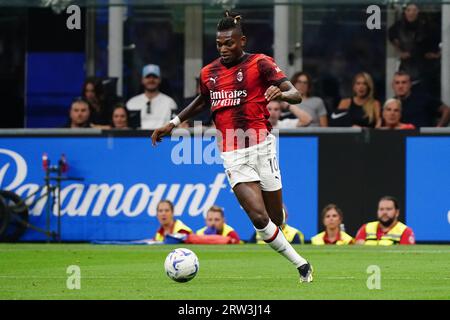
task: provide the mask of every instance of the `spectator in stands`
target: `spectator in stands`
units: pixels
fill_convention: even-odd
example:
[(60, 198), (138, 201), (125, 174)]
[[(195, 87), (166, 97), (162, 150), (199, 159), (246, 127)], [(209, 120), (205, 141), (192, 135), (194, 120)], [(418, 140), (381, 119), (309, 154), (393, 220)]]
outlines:
[(85, 81), (83, 85), (82, 94), (83, 99), (89, 103), (90, 111), (90, 122), (95, 126), (105, 127), (105, 128), (109, 126), (110, 122), (110, 109), (106, 102), (105, 91), (103, 84), (101, 79), (96, 77), (88, 77)]
[(357, 244), (374, 245), (383, 245), (406, 244), (415, 244), (415, 239), (413, 230), (397, 220), (400, 212), (398, 202), (396, 198), (389, 196), (384, 196), (379, 200), (378, 207), (378, 220), (376, 221), (365, 224), (360, 228), (355, 238)]
[[(287, 224), (288, 214), (286, 207), (285, 207), (283, 203), (283, 208), (285, 216), (284, 217), (284, 222), (281, 226), (281, 229), (284, 235), (289, 242), (293, 244), (304, 244), (304, 234), (299, 230)], [(257, 232), (255, 232), (249, 242), (254, 243), (260, 244), (264, 244), (264, 242), (261, 238)]]
[(225, 237), (229, 237), (231, 240), (227, 243), (235, 244), (239, 244), (240, 240), (239, 236), (235, 230), (232, 227), (225, 223), (224, 211), (221, 207), (214, 205), (208, 211), (206, 215), (206, 226), (200, 229), (195, 233), (198, 235), (219, 235)]
[(191, 234), (192, 230), (187, 226), (179, 219), (174, 219), (174, 207), (172, 202), (168, 200), (163, 200), (158, 203), (157, 208), (157, 218), (160, 224), (160, 227), (157, 231), (154, 237), (154, 241), (164, 241), (166, 235), (178, 233)]
[(160, 67), (158, 65), (150, 64), (144, 67), (142, 71), (142, 83), (145, 92), (132, 98), (127, 103), (127, 108), (131, 111), (140, 111), (141, 127), (143, 129), (155, 129), (162, 126), (172, 119), (172, 115), (177, 109), (177, 105), (173, 99), (160, 91), (161, 77)]
[(291, 79), (291, 81), (299, 92), (302, 94), (302, 102), (297, 106), (302, 110), (306, 112), (310, 115), (312, 119), (309, 125), (311, 127), (328, 127), (327, 112), (325, 105), (323, 101), (320, 97), (311, 96), (312, 92), (313, 85), (311, 76), (307, 73), (303, 72), (296, 72)]
[(72, 102), (69, 113), (69, 119), (67, 123), (64, 127), (69, 128), (91, 128), (92, 124), (90, 122), (90, 110), (88, 102), (81, 98), (77, 98)]
[(354, 239), (349, 235), (345, 232), (341, 230), (341, 226), (343, 222), (343, 213), (341, 209), (334, 204), (328, 204), (322, 211), (322, 222), (325, 227), (325, 231), (318, 234), (311, 238), (311, 243), (314, 245), (348, 245), (354, 243)]
[(423, 17), (417, 4), (413, 3), (409, 3), (404, 9), (401, 19), (395, 22), (388, 30), (388, 36), (390, 41), (397, 51), (400, 58), (400, 62), (399, 70), (410, 74), (412, 82), (422, 83), (426, 93), (432, 93), (437, 96), (440, 91), (440, 63), (441, 51), (439, 45), (440, 41), (439, 30)]
[[(415, 92), (411, 91), (412, 84), (410, 75), (407, 72), (399, 71), (395, 73), (392, 86), (394, 91), (395, 97), (401, 101), (402, 105), (402, 122), (411, 123), (416, 127), (434, 127), (432, 126), (442, 127), (447, 126), (450, 118), (450, 109), (441, 101), (427, 94)], [(436, 121), (436, 120), (440, 114), (440, 118)]]
[[(289, 103), (274, 100), (269, 102), (267, 106), (268, 110), (270, 114), (269, 121), (273, 128), (291, 128), (304, 127), (310, 124), (312, 119), (310, 115), (306, 112), (302, 110), (297, 106), (288, 104)], [(280, 120), (281, 110), (289, 110), (298, 118), (294, 119), (285, 118), (287, 119)]]
[(112, 122), (112, 128), (117, 129), (130, 129), (128, 121), (129, 121), (129, 112), (125, 105), (121, 103), (119, 103), (113, 108), (112, 115), (111, 124)]
[(365, 72), (362, 72), (355, 75), (352, 84), (353, 97), (342, 99), (337, 108), (341, 113), (333, 112), (331, 116), (331, 120), (336, 120), (342, 117), (346, 119), (340, 119), (341, 126), (365, 127), (369, 127), (373, 128), (378, 125), (379, 126), (381, 119), (381, 105), (379, 101), (374, 98), (374, 85), (371, 75)]
[(410, 130), (415, 129), (415, 125), (408, 123), (401, 123), (402, 113), (402, 104), (400, 100), (392, 98), (387, 100), (383, 106), (382, 115), (382, 121), (381, 125), (378, 129), (385, 129)]

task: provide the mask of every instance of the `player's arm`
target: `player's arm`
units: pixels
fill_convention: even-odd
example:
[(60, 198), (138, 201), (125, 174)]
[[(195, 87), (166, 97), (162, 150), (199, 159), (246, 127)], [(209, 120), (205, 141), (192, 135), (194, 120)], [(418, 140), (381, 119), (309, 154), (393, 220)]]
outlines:
[[(206, 105), (204, 96), (200, 94), (185, 108), (178, 114), (179, 121), (181, 123), (193, 117), (201, 112)], [(175, 127), (175, 123), (170, 122), (162, 127), (155, 130), (152, 135), (152, 145), (155, 146), (157, 142), (161, 142), (162, 137), (169, 135)]]
[(299, 91), (294, 87), (290, 81), (287, 80), (282, 82), (277, 86), (272, 85), (267, 89), (265, 93), (265, 97), (267, 101), (278, 100), (286, 101), (290, 104), (298, 104), (302, 102), (302, 97)]

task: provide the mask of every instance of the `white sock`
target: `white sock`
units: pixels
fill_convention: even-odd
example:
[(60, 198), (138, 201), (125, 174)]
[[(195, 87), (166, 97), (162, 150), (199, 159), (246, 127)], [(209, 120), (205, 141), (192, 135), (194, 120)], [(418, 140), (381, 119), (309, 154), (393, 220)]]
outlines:
[(288, 242), (283, 233), (270, 219), (268, 224), (265, 228), (261, 229), (257, 229), (255, 228), (261, 237), (269, 246), (282, 255), (295, 265), (297, 268), (307, 263), (307, 261), (297, 253), (289, 242)]

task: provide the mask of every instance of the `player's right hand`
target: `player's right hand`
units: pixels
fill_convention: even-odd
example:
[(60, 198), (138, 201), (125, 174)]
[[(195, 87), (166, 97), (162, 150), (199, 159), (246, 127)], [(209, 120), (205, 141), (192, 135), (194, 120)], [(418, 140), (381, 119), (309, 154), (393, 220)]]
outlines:
[(152, 135), (152, 145), (155, 146), (156, 146), (157, 142), (161, 142), (162, 141), (162, 137), (169, 135), (175, 127), (174, 124), (170, 123), (169, 123), (164, 126), (155, 130), (154, 131)]

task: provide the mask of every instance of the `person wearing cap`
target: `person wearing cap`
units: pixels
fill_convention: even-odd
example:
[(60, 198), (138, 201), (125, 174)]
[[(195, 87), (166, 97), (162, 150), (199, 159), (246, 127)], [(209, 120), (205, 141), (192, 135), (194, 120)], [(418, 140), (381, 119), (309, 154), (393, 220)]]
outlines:
[(172, 114), (177, 110), (177, 105), (173, 99), (167, 95), (159, 91), (161, 80), (160, 66), (153, 64), (145, 65), (142, 71), (142, 83), (145, 92), (132, 98), (126, 103), (127, 109), (133, 112), (139, 110), (141, 123), (140, 128), (153, 130), (167, 123), (172, 118)]

